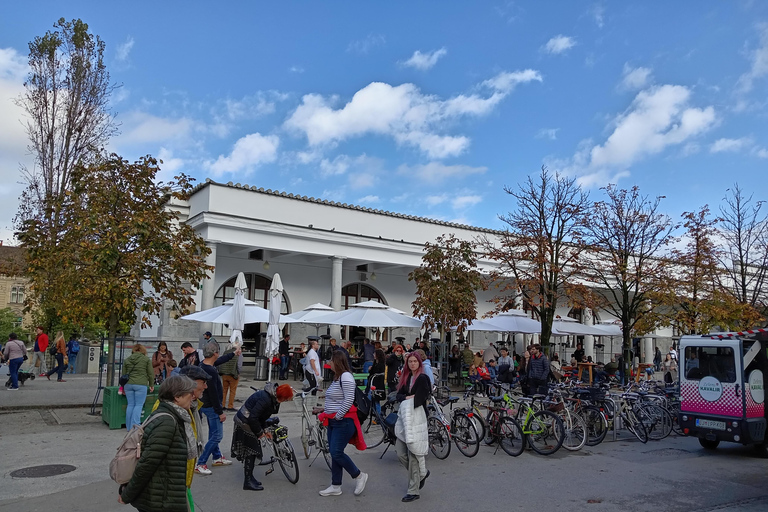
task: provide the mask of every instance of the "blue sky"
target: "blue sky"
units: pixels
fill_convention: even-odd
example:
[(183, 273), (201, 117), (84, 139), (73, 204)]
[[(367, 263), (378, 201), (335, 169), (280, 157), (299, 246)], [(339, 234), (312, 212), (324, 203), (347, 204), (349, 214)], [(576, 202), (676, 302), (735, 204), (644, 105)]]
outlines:
[(514, 208), (502, 187), (514, 187), (544, 166), (577, 177), (595, 200), (603, 197), (599, 188), (613, 182), (624, 188), (638, 185), (644, 194), (666, 196), (661, 207), (674, 218), (708, 203), (715, 212), (727, 189), (735, 183), (764, 200), (768, 159), (768, 3), (756, 1), (604, 2), (291, 2), (55, 2), (39, 1), (9, 3), (0, 19), (0, 236), (9, 241), (11, 220), (18, 204), (19, 162), (29, 162), (18, 108), (10, 100), (22, 92), (28, 41), (49, 29), (58, 17), (83, 19), (107, 44), (106, 59), (113, 81), (122, 85), (111, 102), (122, 132), (109, 148), (132, 160), (148, 153), (163, 159), (165, 177), (181, 171), (198, 178), (246, 184), (404, 213), (492, 228), (503, 227), (497, 216)]

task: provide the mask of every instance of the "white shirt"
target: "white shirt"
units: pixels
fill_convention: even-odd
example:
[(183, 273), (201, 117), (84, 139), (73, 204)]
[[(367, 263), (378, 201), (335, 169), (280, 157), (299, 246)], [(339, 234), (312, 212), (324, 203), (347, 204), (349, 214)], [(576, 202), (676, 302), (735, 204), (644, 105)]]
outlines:
[[(304, 368), (307, 371), (316, 375), (316, 377), (321, 377), (321, 371), (320, 360), (317, 353), (314, 349), (310, 349), (306, 356), (306, 360)], [(313, 370), (311, 361), (315, 360), (315, 367)]]

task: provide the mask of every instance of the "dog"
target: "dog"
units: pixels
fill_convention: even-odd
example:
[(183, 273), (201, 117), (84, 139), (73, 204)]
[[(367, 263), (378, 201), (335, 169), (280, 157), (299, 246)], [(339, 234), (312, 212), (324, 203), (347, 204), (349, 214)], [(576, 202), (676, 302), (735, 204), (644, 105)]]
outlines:
[[(33, 371), (21, 370), (21, 368), (18, 372), (18, 379), (19, 383), (23, 386), (27, 380), (35, 380), (35, 375)], [(10, 388), (12, 384), (10, 376), (5, 385), (6, 388)]]

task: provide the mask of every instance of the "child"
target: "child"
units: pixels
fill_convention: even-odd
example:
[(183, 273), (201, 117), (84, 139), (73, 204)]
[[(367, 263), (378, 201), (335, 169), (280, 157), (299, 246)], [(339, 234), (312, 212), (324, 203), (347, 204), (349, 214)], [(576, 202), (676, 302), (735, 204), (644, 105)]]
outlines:
[(498, 376), (497, 365), (495, 360), (491, 359), (488, 363), (488, 367), (487, 368), (489, 373), (492, 380), (496, 380)]

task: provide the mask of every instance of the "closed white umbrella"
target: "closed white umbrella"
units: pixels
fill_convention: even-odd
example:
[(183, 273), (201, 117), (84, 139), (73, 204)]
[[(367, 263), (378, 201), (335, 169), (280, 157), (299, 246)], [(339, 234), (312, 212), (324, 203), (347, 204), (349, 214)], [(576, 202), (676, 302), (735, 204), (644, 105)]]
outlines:
[(229, 342), (236, 346), (242, 345), (242, 334), (245, 324), (245, 295), (247, 292), (247, 284), (243, 273), (239, 271), (235, 284), (235, 294), (232, 303), (232, 323), (229, 324), (232, 331)]
[(271, 286), (268, 292), (269, 300), (268, 306), (269, 314), (269, 321), (267, 329), (266, 344), (264, 355), (270, 358), (278, 352), (280, 336), (280, 321), (281, 317), (280, 312), (282, 303), (283, 287), (279, 274), (274, 274)]

